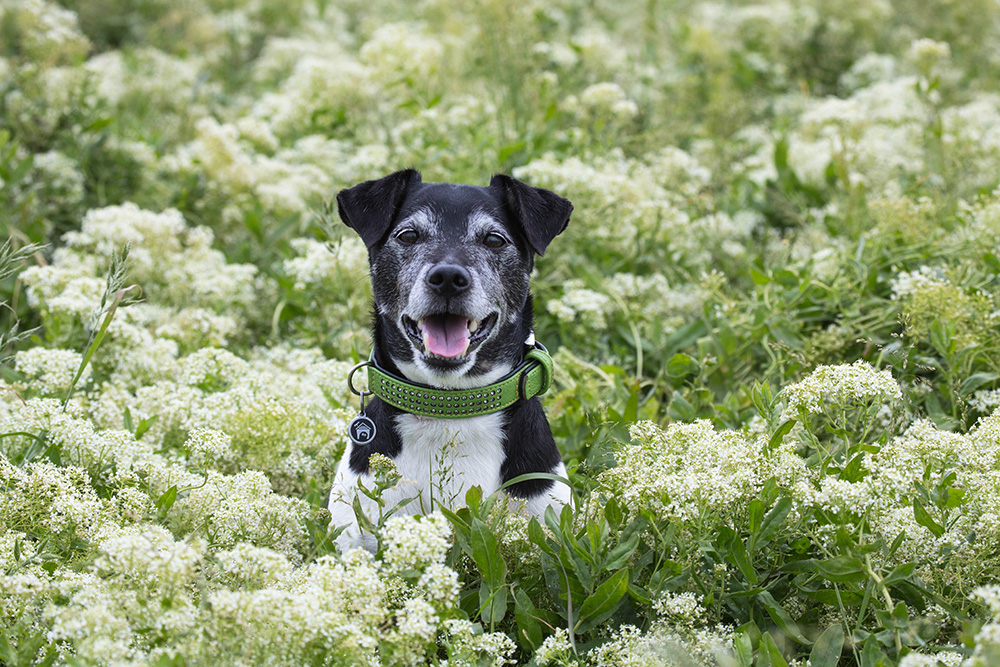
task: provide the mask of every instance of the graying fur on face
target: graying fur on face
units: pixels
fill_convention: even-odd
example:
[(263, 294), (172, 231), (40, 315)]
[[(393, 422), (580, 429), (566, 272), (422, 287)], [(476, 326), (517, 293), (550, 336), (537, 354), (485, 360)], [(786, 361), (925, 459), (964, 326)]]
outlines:
[[(482, 207), (474, 207), (461, 216), (446, 215), (432, 206), (425, 206), (410, 212), (394, 226), (385, 243), (373, 259), (372, 274), (378, 314), (391, 331), (388, 353), (396, 367), (415, 380), (429, 384), (456, 386), (474, 386), (487, 383), (511, 371), (520, 351), (509, 340), (525, 340), (519, 329), (528, 297), (529, 253), (515, 242), (513, 231), (499, 218)], [(422, 346), (407, 333), (404, 317), (418, 323), (425, 317), (445, 312), (454, 313), (476, 321), (492, 320), (492, 331), (460, 364), (449, 369), (427, 364)], [(441, 264), (459, 265), (470, 275), (469, 288), (458, 295), (446, 298), (435, 292), (427, 282), (428, 273)], [(499, 250), (483, 246), (482, 239), (492, 232), (510, 241)], [(415, 231), (421, 241), (410, 246), (398, 241), (399, 233)]]

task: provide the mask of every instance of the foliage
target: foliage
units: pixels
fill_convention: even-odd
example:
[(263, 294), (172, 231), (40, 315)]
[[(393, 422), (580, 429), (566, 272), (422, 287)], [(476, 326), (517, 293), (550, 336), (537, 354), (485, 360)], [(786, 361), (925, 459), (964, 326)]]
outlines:
[[(1000, 10), (987, 0), (917, 2), (501, 0), (222, 2), (0, 0), (0, 583), (0, 662), (7, 665), (446, 664), (978, 667), (1000, 662), (1000, 88)], [(325, 501), (353, 411), (345, 375), (369, 347), (366, 248), (338, 222), (331, 196), (340, 188), (407, 166), (419, 167), (427, 180), (481, 183), (500, 170), (569, 197), (574, 219), (535, 270), (536, 335), (554, 352), (557, 370), (545, 406), (569, 470), (575, 507), (534, 518), (473, 488), (463, 504), (416, 518), (379, 500), (400, 477), (389, 460), (377, 461), (368, 494), (382, 510), (361, 522), (376, 538), (376, 552), (336, 553)]]

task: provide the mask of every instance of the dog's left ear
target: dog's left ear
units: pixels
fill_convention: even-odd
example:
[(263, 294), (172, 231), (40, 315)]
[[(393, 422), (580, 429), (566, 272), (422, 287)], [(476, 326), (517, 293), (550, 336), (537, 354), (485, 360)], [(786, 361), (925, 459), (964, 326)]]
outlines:
[(515, 218), (534, 252), (541, 256), (551, 241), (567, 227), (573, 207), (568, 200), (548, 190), (530, 186), (507, 175), (497, 174), (492, 177), (489, 186), (501, 189), (503, 193), (503, 201)]
[(371, 247), (382, 239), (395, 220), (408, 190), (412, 185), (421, 183), (421, 174), (413, 169), (405, 169), (379, 179), (364, 182), (347, 189), (342, 190), (337, 194), (338, 212), (343, 222), (357, 232), (367, 247)]

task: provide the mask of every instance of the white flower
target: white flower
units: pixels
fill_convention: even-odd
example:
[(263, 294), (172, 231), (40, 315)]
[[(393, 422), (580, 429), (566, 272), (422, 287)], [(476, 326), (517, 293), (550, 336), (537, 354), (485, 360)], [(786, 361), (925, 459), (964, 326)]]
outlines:
[(431, 563), (426, 567), (417, 584), (417, 588), (428, 600), (446, 605), (454, 602), (460, 589), (458, 574), (453, 570), (439, 563)]
[(435, 609), (427, 602), (417, 597), (404, 602), (402, 612), (397, 618), (397, 625), (399, 633), (414, 640), (425, 642), (431, 641), (435, 637), (439, 620)]
[(947, 60), (951, 55), (951, 50), (950, 46), (947, 42), (939, 41), (928, 38), (920, 38), (912, 41), (907, 55), (910, 60), (916, 64), (920, 69), (925, 70), (943, 60)]
[(893, 379), (890, 370), (876, 371), (868, 362), (860, 360), (850, 364), (817, 367), (811, 374), (801, 381), (785, 388), (783, 392), (786, 399), (785, 418), (793, 418), (801, 411), (811, 414), (822, 413), (828, 406), (858, 403), (874, 403), (882, 401), (899, 401), (902, 395), (900, 385)]
[(701, 604), (701, 597), (690, 592), (678, 593), (680, 594), (665, 593), (653, 603), (653, 607), (657, 613), (664, 617), (673, 624), (682, 624), (694, 627), (704, 617), (704, 609)]
[(386, 546), (384, 557), (386, 565), (395, 571), (418, 569), (431, 564), (442, 563), (451, 544), (451, 527), (447, 519), (441, 513), (435, 512), (426, 516), (412, 515), (395, 515), (386, 521), (383, 536)]
[(901, 299), (912, 295), (920, 291), (944, 287), (950, 284), (942, 269), (923, 265), (916, 271), (898, 273), (892, 279), (890, 284), (893, 294), (893, 299)]
[[(26, 349), (15, 354), (15, 365), (18, 371), (27, 377), (31, 391), (44, 396), (65, 396), (81, 365), (82, 355), (72, 350), (56, 349), (48, 349), (40, 347)], [(89, 381), (92, 367), (88, 364), (78, 381), (78, 386), (84, 385)]]
[(632, 442), (617, 451), (618, 466), (601, 474), (598, 480), (634, 514), (645, 507), (666, 516), (687, 520), (711, 511), (725, 517), (735, 516), (755, 496), (768, 478), (775, 476), (787, 482), (805, 475), (805, 463), (785, 446), (768, 453), (765, 440), (748, 440), (745, 435), (734, 431), (716, 431), (706, 419), (690, 424), (672, 424), (663, 430), (648, 420), (630, 426)]
[(562, 627), (557, 627), (552, 635), (546, 637), (533, 656), (534, 661), (539, 665), (544, 666), (552, 661), (561, 657), (572, 649), (567, 630)]
[(581, 92), (579, 96), (579, 102), (583, 108), (598, 117), (607, 117), (622, 121), (630, 120), (638, 114), (638, 106), (628, 98), (624, 90), (617, 84), (610, 82), (604, 82), (591, 85)]
[(238, 543), (232, 549), (220, 551), (215, 554), (221, 572), (239, 585), (261, 585), (279, 583), (291, 574), (292, 566), (285, 555), (274, 550), (245, 543)]
[(193, 461), (203, 465), (217, 461), (223, 461), (232, 457), (233, 453), (230, 446), (232, 440), (230, 436), (221, 431), (207, 428), (195, 428), (189, 434), (185, 446), (190, 453)]
[(200, 565), (205, 546), (203, 542), (175, 542), (169, 531), (162, 527), (150, 525), (137, 525), (118, 530), (110, 528), (106, 531), (110, 534), (99, 541), (98, 548), (101, 554), (96, 564), (99, 569), (126, 578), (141, 578), (155, 586), (178, 586), (190, 583), (195, 576)]
[(373, 76), (388, 83), (399, 83), (409, 79), (417, 82), (426, 80), (440, 68), (445, 48), (438, 39), (424, 35), (420, 26), (408, 23), (386, 23), (376, 29), (369, 40), (362, 45), (359, 53), (361, 62), (374, 68)]

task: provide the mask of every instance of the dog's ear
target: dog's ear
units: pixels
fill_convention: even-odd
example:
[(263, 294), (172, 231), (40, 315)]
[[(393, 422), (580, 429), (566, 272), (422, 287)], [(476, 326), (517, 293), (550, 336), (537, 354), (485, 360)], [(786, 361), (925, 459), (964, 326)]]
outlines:
[(544, 251), (552, 240), (565, 229), (569, 221), (573, 206), (568, 200), (550, 191), (530, 186), (507, 175), (497, 174), (492, 177), (489, 187), (502, 189), (504, 203), (520, 226), (531, 248), (539, 255), (544, 255)]
[(413, 169), (406, 169), (391, 174), (380, 179), (367, 181), (341, 191), (337, 194), (338, 212), (344, 223), (356, 231), (369, 248), (378, 242), (386, 233), (396, 218), (408, 190), (411, 186), (421, 182), (421, 174)]

